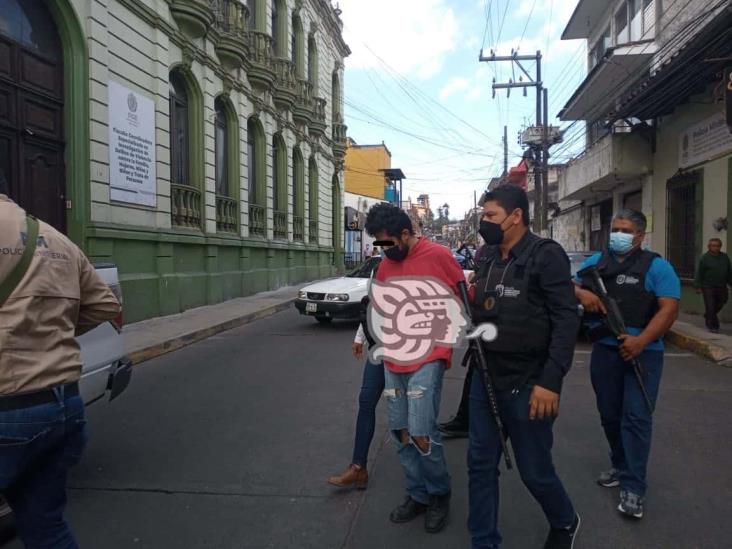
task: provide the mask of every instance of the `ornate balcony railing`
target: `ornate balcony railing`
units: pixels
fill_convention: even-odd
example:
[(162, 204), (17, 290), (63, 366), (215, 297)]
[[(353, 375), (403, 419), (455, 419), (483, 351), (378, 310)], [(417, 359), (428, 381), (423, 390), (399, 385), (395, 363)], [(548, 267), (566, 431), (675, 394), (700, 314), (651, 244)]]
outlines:
[(318, 238), (318, 221), (310, 219), (309, 224), (309, 242), (312, 244), (317, 244), (319, 239)]
[(271, 36), (259, 31), (249, 30), (250, 67), (246, 73), (252, 85), (262, 88), (269, 88), (275, 80), (275, 73), (272, 61), (273, 59), (273, 40)]
[(313, 109), (312, 86), (309, 81), (302, 79), (297, 79), (297, 98), (293, 112), (293, 116), (296, 122), (307, 125), (311, 123), (313, 116)]
[(219, 36), (216, 46), (217, 55), (225, 66), (229, 68), (237, 68), (243, 66), (248, 56), (248, 20), (249, 14), (246, 6), (238, 0), (210, 0), (210, 5), (215, 17), (214, 24)]
[(313, 100), (313, 115), (310, 127), (310, 132), (321, 136), (325, 135), (326, 127), (327, 129), (326, 118), (326, 110), (327, 102), (324, 98), (315, 97)]
[(297, 85), (297, 81), (294, 63), (288, 59), (278, 58), (272, 60), (275, 73), (274, 90), (273, 99), (281, 108), (288, 109), (292, 107), (296, 100), (298, 91)]
[(249, 236), (266, 237), (266, 212), (265, 207), (255, 204), (249, 204)]
[(304, 241), (304, 218), (299, 216), (293, 216), (293, 240), (298, 241)]
[(216, 196), (216, 216), (217, 232), (225, 232), (236, 233), (238, 224), (237, 220), (238, 214), (237, 201), (231, 198), (222, 196)]
[(170, 12), (182, 32), (187, 36), (194, 39), (199, 38), (205, 35), (213, 21), (214, 17), (209, 0), (170, 0)]
[(287, 239), (287, 213), (280, 211), (274, 211), (273, 217), (274, 227), (273, 226), (274, 234), (274, 238), (283, 239)]
[(201, 229), (201, 192), (192, 186), (171, 184), (171, 207), (172, 225), (177, 227)]
[(345, 155), (347, 147), (347, 126), (340, 122), (334, 123), (332, 128), (333, 154), (341, 160)]

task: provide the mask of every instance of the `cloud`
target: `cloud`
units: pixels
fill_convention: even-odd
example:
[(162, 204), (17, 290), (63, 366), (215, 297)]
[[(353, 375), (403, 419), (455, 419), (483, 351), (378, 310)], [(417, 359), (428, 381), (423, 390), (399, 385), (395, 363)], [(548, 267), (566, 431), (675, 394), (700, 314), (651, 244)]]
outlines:
[(467, 90), (471, 84), (471, 80), (467, 78), (461, 77), (454, 77), (444, 86), (440, 92), (440, 98), (445, 99), (457, 92)]
[(425, 81), (442, 71), (446, 56), (455, 50), (460, 39), (458, 21), (453, 9), (446, 0), (340, 0), (344, 25), (344, 36), (353, 53), (346, 61), (348, 69), (361, 69), (381, 67), (379, 57), (400, 74), (414, 75)]

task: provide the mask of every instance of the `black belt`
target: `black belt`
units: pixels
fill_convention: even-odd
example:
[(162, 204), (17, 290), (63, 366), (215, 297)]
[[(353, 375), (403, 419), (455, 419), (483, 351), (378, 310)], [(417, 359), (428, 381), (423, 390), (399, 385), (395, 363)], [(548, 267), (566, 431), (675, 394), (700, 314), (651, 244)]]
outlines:
[[(57, 398), (53, 388), (49, 388), (33, 392), (0, 396), (0, 411), (11, 411), (51, 403), (57, 402)], [(79, 389), (78, 382), (73, 382), (62, 386), (57, 386), (63, 388), (63, 393), (65, 398), (79, 396)]]

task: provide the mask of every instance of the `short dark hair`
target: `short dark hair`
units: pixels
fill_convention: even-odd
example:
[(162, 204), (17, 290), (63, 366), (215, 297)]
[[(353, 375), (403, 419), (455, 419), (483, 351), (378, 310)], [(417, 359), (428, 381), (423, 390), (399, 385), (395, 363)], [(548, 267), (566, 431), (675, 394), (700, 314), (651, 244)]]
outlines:
[(627, 220), (632, 222), (640, 233), (645, 233), (647, 226), (647, 219), (645, 215), (641, 212), (636, 210), (630, 209), (624, 209), (615, 214), (614, 219), (621, 220)]
[(712, 237), (714, 238), (710, 238), (708, 242), (710, 243), (713, 242), (717, 242), (721, 245), (723, 244), (721, 239), (717, 237)]
[(410, 219), (406, 212), (391, 204), (381, 203), (373, 206), (368, 212), (365, 227), (366, 232), (373, 237), (378, 233), (384, 231), (388, 236), (395, 237), (399, 237), (406, 228), (413, 235), (413, 227)]
[(522, 188), (512, 185), (504, 185), (485, 193), (483, 197), (483, 203), (494, 201), (509, 214), (518, 209), (522, 209), (522, 220), (525, 226), (529, 226), (530, 222), (529, 213), (529, 205), (527, 193)]

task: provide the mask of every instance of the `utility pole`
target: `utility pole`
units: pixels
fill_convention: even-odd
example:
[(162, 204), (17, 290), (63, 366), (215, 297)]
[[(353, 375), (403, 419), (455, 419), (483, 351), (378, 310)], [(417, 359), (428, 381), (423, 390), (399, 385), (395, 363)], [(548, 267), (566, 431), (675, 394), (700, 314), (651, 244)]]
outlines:
[(477, 213), (477, 193), (474, 189), (474, 206), (472, 214), (474, 225), (474, 229), (475, 239), (474, 243), (477, 245), (478, 240), (479, 224), (479, 217)]
[[(536, 126), (542, 126), (542, 94), (543, 86), (541, 70), (541, 64), (542, 56), (541, 51), (537, 51), (535, 55), (518, 55), (518, 51), (512, 50), (511, 56), (496, 56), (492, 49), (489, 57), (483, 55), (482, 50), (479, 58), (479, 62), (510, 62), (516, 65), (528, 80), (524, 82), (524, 77), (520, 75), (518, 81), (510, 79), (508, 83), (497, 83), (493, 80), (493, 98), (497, 89), (506, 89), (509, 97), (511, 89), (522, 88), (526, 97), (526, 89), (530, 87), (536, 88)], [(542, 179), (542, 162), (541, 145), (531, 145), (534, 158), (534, 210), (533, 229), (535, 233), (540, 233), (542, 229), (543, 210), (542, 205), (543, 190)], [(534, 79), (523, 66), (521, 61), (536, 61), (536, 76)]]
[[(545, 87), (543, 90), (543, 113), (542, 146), (542, 158), (543, 164), (542, 168), (543, 174), (542, 199), (542, 230), (548, 231), (549, 183), (549, 173), (548, 168), (549, 152), (549, 138), (548, 115), (548, 91)], [(550, 236), (546, 234), (542, 236)]]
[(503, 175), (507, 177), (508, 171), (508, 150), (507, 131), (507, 127), (505, 124), (504, 129), (503, 139), (504, 153), (504, 168)]

